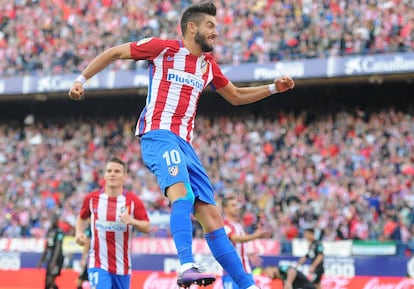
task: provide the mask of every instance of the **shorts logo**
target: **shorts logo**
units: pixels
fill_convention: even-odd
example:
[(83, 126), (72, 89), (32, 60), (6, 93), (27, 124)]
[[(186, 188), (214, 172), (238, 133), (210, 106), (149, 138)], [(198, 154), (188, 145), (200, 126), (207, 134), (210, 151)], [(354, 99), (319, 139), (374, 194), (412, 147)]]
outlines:
[(169, 167), (168, 170), (169, 174), (174, 177), (177, 176), (178, 172), (179, 174), (179, 170), (178, 166), (171, 166), (173, 167)]

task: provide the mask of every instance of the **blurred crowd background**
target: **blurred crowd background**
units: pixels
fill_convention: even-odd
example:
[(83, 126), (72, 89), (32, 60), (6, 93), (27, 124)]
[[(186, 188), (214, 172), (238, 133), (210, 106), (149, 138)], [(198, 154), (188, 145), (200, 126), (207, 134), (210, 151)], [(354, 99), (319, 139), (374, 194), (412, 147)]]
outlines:
[[(305, 58), (325, 57), (355, 54), (404, 52), (414, 50), (414, 2), (410, 0), (361, 0), (357, 1), (345, 0), (243, 0), (239, 1), (219, 0), (217, 15), (219, 37), (216, 42), (215, 53), (219, 63), (236, 64), (246, 62), (263, 62)], [(111, 46), (152, 36), (175, 39), (180, 37), (179, 21), (180, 13), (192, 2), (188, 0), (116, 0), (16, 0), (4, 2), (0, 7), (0, 77), (31, 74), (50, 74), (76, 72), (81, 71), (94, 56)], [(134, 69), (146, 63), (124, 62), (115, 62), (112, 69)]]
[[(289, 241), (300, 236), (306, 227), (315, 227), (322, 240), (350, 239), (369, 240), (396, 240), (409, 243), (414, 241), (414, 130), (413, 111), (404, 112), (391, 109), (372, 113), (355, 109), (326, 114), (307, 111), (287, 114), (279, 112), (273, 118), (259, 117), (247, 113), (239, 116), (199, 116), (193, 143), (210, 176), (219, 205), (222, 197), (231, 194), (237, 196), (242, 207), (242, 222), (249, 233), (258, 228), (272, 231), (275, 238), (289, 245)], [(0, 208), (3, 217), (0, 223), (0, 234), (4, 237), (42, 237), (50, 221), (50, 212), (61, 207), (63, 225), (70, 234), (84, 194), (103, 185), (102, 170), (109, 155), (118, 155), (128, 163), (129, 174), (127, 187), (137, 193), (145, 202), (153, 217), (152, 236), (167, 237), (169, 204), (162, 195), (154, 177), (142, 163), (139, 140), (133, 134), (136, 117), (66, 118), (60, 121), (34, 121), (33, 116), (27, 116), (24, 124), (12, 123), (0, 124), (0, 162), (2, 169), (0, 184), (1, 199)], [(199, 227), (195, 224), (194, 235), (202, 237)]]
[[(225, 195), (236, 195), (242, 207), (242, 222), (248, 233), (259, 228), (272, 231), (274, 238), (281, 241), (283, 252), (289, 252), (291, 240), (302, 235), (304, 228), (315, 227), (319, 238), (323, 240), (355, 239), (362, 240), (397, 240), (414, 250), (414, 112), (412, 104), (400, 109), (388, 107), (377, 109), (363, 109), (353, 106), (323, 112), (305, 107), (292, 113), (279, 109), (263, 115), (246, 111), (242, 114), (200, 115), (196, 121), (194, 145), (212, 181), (218, 204)], [(48, 119), (48, 114), (27, 116), (24, 121), (8, 120), (0, 122), (0, 224), (0, 237), (43, 237), (50, 224), (50, 214), (59, 208), (61, 214), (61, 225), (67, 234), (72, 234), (79, 206), (85, 194), (103, 185), (102, 174), (106, 160), (113, 155), (119, 156), (128, 163), (129, 174), (127, 186), (143, 199), (152, 217), (153, 226), (150, 236), (169, 237), (168, 222), (169, 204), (160, 191), (155, 179), (142, 162), (139, 141), (133, 134), (136, 121), (136, 114), (106, 115), (102, 112), (83, 116), (68, 115)], [(214, 52), (219, 63), (261, 62), (355, 54), (403, 52), (414, 50), (414, 2), (410, 0), (333, 0), (329, 1), (303, 0), (233, 1), (216, 1), (218, 6), (219, 38)], [(98, 53), (116, 44), (152, 36), (179, 38), (178, 15), (191, 1), (31, 0), (14, 0), (0, 5), (0, 77), (78, 72)], [(146, 64), (139, 62), (115, 62), (111, 69), (135, 69)], [(194, 220), (194, 237), (202, 236), (200, 228)]]

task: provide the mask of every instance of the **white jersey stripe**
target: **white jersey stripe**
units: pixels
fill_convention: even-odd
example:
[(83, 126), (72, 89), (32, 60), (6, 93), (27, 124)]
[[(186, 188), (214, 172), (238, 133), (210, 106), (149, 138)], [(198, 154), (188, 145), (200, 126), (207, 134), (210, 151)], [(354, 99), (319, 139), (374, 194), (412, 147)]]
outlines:
[[(108, 199), (106, 194), (100, 194), (98, 204), (97, 210), (98, 220), (106, 220), (107, 216), (107, 213)], [(108, 251), (107, 242), (100, 242), (99, 245), (99, 256), (106, 256), (108, 255)], [(108, 259), (106, 258), (100, 258), (101, 265), (101, 269), (108, 270)], [(106, 231), (101, 230), (97, 230), (98, 234), (98, 239), (101, 240), (106, 240)], [(96, 220), (95, 223), (96, 225)]]

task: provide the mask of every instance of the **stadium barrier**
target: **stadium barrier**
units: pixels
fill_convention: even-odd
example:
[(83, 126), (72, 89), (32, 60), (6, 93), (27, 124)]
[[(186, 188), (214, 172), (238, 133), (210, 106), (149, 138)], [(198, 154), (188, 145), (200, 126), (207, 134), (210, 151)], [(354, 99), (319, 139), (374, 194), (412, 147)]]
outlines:
[[(396, 243), (387, 243), (369, 242), (365, 243), (343, 242), (324, 242), (326, 249), (324, 266), (325, 266), (326, 277), (351, 278), (358, 276), (402, 277), (409, 276), (414, 277), (414, 258), (397, 252), (395, 249)], [(132, 258), (133, 270), (164, 272), (174, 272), (179, 266), (179, 261), (176, 254), (175, 247), (171, 239), (165, 238), (134, 238), (132, 245)], [(0, 239), (0, 270), (17, 270), (31, 268), (35, 268), (43, 250), (44, 240), (40, 239)], [(280, 254), (280, 243), (274, 240), (256, 240), (249, 244), (249, 251), (254, 252), (263, 257), (263, 265), (295, 265), (298, 258), (304, 254), (301, 250), (307, 247), (303, 241), (298, 240), (294, 246), (294, 255)], [(215, 261), (203, 239), (195, 239), (193, 246), (196, 262), (208, 269), (213, 273), (221, 274), (221, 266)], [(75, 244), (73, 237), (67, 237), (64, 242), (65, 268), (77, 270), (79, 266), (79, 261), (82, 248)], [(306, 274), (309, 269), (309, 264), (304, 264), (300, 269)], [(364, 248), (367, 255), (356, 255), (355, 253), (361, 254)], [(304, 247), (298, 251), (296, 247)]]
[[(362, 276), (351, 278), (324, 278), (322, 282), (322, 289), (414, 289), (414, 279), (398, 277), (370, 277)], [(8, 271), (0, 270), (0, 289), (40, 289), (44, 288), (45, 269), (22, 269), (18, 271)], [(175, 273), (169, 273), (145, 271), (134, 271), (131, 280), (131, 288), (154, 289), (177, 289)], [(77, 271), (65, 269), (56, 281), (60, 289), (70, 289), (75, 288), (75, 283), (78, 275)], [(261, 275), (256, 275), (255, 280), (261, 289), (282, 289), (282, 283), (278, 280), (273, 280)], [(222, 284), (219, 275), (217, 281), (213, 284), (205, 288), (209, 289), (222, 289)], [(89, 288), (88, 283), (84, 283), (84, 289)], [(196, 289), (199, 287), (193, 284), (192, 289)]]

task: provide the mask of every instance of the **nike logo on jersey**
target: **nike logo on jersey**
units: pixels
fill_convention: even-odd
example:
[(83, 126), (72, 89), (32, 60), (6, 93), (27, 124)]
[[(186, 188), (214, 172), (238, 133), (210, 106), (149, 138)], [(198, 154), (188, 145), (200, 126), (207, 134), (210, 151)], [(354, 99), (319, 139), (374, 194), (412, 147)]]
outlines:
[(204, 80), (200, 78), (193, 75), (193, 74), (178, 70), (169, 68), (171, 69), (168, 69), (167, 80), (173, 83), (190, 86), (199, 91), (202, 91), (204, 87)]
[(167, 57), (167, 61), (173, 61), (174, 59), (175, 58), (169, 55)]

